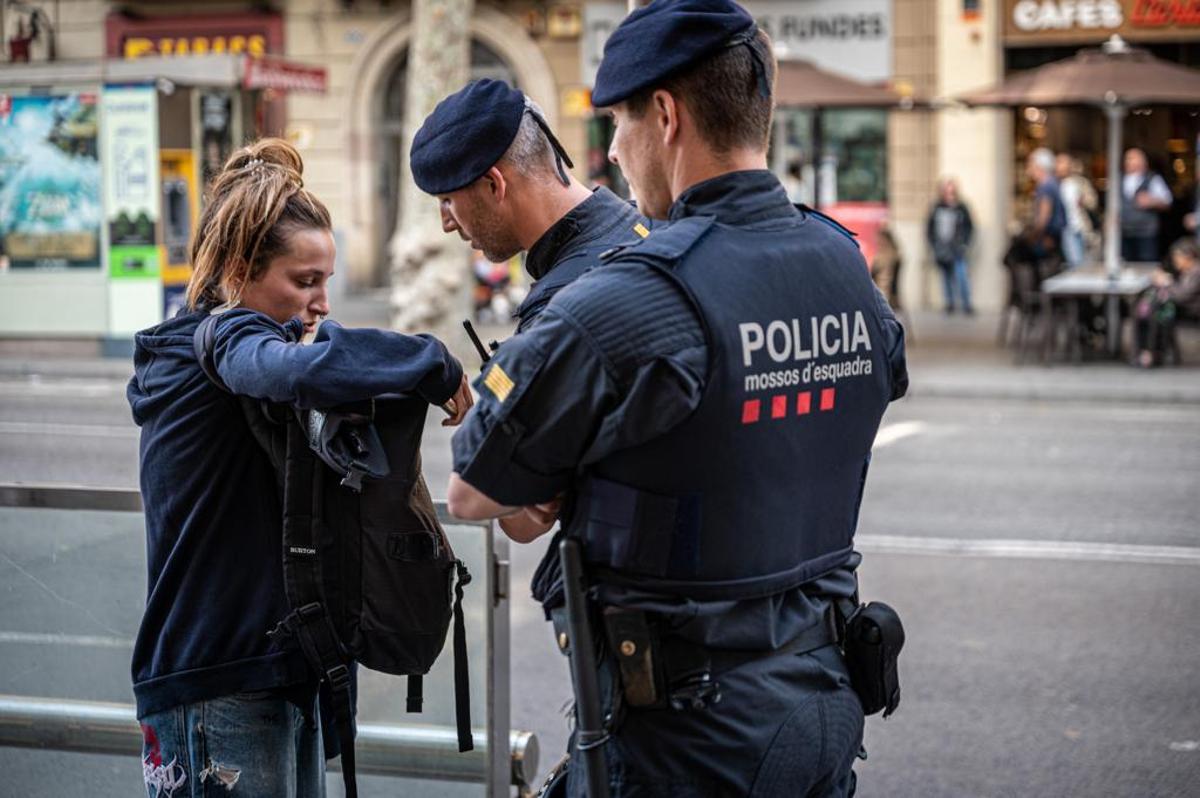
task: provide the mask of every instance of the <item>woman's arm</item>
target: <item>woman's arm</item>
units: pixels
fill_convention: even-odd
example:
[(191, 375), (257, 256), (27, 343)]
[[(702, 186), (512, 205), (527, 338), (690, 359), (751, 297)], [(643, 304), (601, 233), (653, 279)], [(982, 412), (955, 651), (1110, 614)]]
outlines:
[(239, 309), (225, 312), (215, 331), (214, 362), (218, 373), (234, 393), (307, 407), (328, 407), (386, 393), (415, 393), (430, 403), (440, 405), (455, 395), (462, 383), (462, 368), (439, 340), (427, 335), (412, 336), (378, 329), (348, 329), (327, 321), (322, 325), (315, 342), (305, 346), (294, 343), (299, 331), (288, 329), (260, 313)]

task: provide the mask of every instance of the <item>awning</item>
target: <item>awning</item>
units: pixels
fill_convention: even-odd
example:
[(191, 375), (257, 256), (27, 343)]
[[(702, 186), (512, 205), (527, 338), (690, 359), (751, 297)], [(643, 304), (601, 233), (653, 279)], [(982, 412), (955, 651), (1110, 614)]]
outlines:
[(781, 60), (778, 64), (775, 92), (776, 106), (788, 108), (883, 108), (912, 107), (914, 99), (884, 85), (866, 83), (824, 70), (807, 61), (799, 60)]
[(1160, 59), (1145, 50), (1129, 47), (1115, 38), (1101, 48), (1080, 50), (1075, 56), (1017, 73), (995, 86), (961, 95), (957, 99), (971, 106), (1046, 106), (1085, 105), (1102, 106), (1118, 104), (1130, 107), (1141, 105), (1200, 105), (1200, 71)]
[(238, 54), (205, 54), (182, 56), (151, 56), (135, 59), (93, 59), (6, 65), (0, 73), (0, 88), (68, 86), (73, 84), (152, 83), (164, 80), (179, 86), (226, 88), (269, 89), (285, 92), (292, 91), (325, 92), (327, 87), (327, 72), (325, 68), (270, 56), (256, 58)]

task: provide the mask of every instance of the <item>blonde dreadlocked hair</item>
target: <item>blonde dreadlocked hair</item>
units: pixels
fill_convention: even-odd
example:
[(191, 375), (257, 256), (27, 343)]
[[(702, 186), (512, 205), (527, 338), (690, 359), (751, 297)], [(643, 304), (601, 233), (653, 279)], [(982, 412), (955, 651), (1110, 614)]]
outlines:
[(191, 249), (192, 274), (187, 291), (188, 308), (216, 305), (236, 306), (239, 302), (245, 287), (262, 276), (271, 260), (288, 252), (290, 234), (303, 229), (332, 230), (330, 215), (323, 203), (302, 186), (303, 162), (297, 150), (286, 140), (265, 137), (234, 152), (208, 187), (207, 200)]

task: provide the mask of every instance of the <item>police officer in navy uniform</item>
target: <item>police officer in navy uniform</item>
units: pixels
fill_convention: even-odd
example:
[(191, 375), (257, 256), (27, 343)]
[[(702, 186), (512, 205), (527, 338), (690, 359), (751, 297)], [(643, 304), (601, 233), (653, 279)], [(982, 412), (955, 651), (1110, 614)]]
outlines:
[[(620, 796), (849, 795), (855, 787), (851, 766), (862, 740), (863, 712), (837, 644), (837, 605), (856, 602), (858, 556), (852, 545), (873, 440), (887, 405), (907, 390), (902, 328), (876, 289), (851, 234), (823, 216), (792, 207), (778, 179), (765, 168), (775, 66), (768, 40), (745, 10), (728, 0), (659, 0), (630, 14), (608, 41), (593, 95), (594, 104), (610, 108), (617, 127), (610, 156), (624, 170), (646, 215), (671, 221), (644, 241), (620, 249), (554, 297), (535, 327), (505, 343), (477, 382), (480, 400), (453, 442), (455, 464), (448, 491), (451, 512), (466, 518), (496, 517), (567, 494), (560, 520), (565, 534), (581, 542), (587, 563), (607, 738), (602, 742), (612, 794)], [(567, 792), (585, 794), (584, 773), (571, 766)], [(543, 601), (554, 613), (561, 596), (552, 591)]]
[(534, 102), (501, 80), (476, 80), (440, 102), (415, 135), (411, 150), (411, 170), (418, 187), (439, 199), (444, 232), (457, 232), (493, 262), (501, 263), (526, 250), (525, 268), (536, 282), (516, 312), (519, 333), (529, 326), (557, 291), (598, 262), (596, 256), (616, 245), (648, 235), (650, 223), (631, 206), (603, 186), (591, 192), (565, 170), (573, 165)]
[[(565, 171), (573, 165), (535, 103), (522, 92), (499, 80), (477, 80), (442, 100), (414, 136), (410, 162), (414, 179), (420, 189), (438, 198), (445, 233), (456, 232), (494, 262), (503, 262), (526, 250), (525, 268), (536, 282), (515, 312), (518, 333), (528, 328), (556, 293), (598, 262), (599, 254), (620, 244), (647, 236), (652, 223), (605, 187), (590, 191)], [(554, 518), (532, 511), (501, 520), (503, 530), (516, 540), (530, 540), (550, 529)]]

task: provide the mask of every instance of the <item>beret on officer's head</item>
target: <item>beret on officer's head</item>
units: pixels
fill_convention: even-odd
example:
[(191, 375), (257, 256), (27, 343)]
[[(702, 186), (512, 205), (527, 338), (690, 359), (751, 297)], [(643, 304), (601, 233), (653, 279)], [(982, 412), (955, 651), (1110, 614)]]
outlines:
[(634, 11), (620, 24), (607, 41), (592, 93), (592, 104), (597, 107), (611, 106), (624, 100), (727, 46), (736, 35), (755, 31), (753, 17), (733, 0), (655, 0), (648, 5)]
[(414, 137), (410, 151), (411, 173), (420, 190), (432, 195), (447, 194), (470, 185), (500, 160), (516, 137), (526, 108), (526, 96), (503, 81), (485, 79), (472, 82), (459, 91), (443, 99), (426, 119)]

